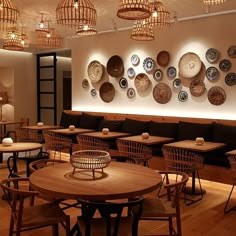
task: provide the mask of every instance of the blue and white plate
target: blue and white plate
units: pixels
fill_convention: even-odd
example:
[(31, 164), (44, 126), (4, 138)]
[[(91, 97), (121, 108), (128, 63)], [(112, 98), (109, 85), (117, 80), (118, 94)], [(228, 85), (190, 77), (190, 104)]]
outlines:
[(187, 101), (188, 97), (188, 93), (185, 91), (181, 91), (180, 93), (179, 91), (178, 97), (179, 101), (183, 102)]
[(155, 65), (155, 61), (150, 57), (147, 57), (144, 61), (143, 63), (143, 67), (146, 72), (148, 73), (153, 71)]
[(177, 89), (181, 89), (182, 88), (182, 84), (181, 80), (177, 78), (177, 80), (176, 78), (173, 82), (173, 87)]
[(139, 64), (140, 60), (141, 59), (137, 56), (139, 55), (134, 54), (133, 56), (132, 54), (131, 61), (131, 62), (133, 66), (137, 66)]
[(127, 73), (129, 78), (134, 78), (136, 74), (133, 68), (131, 67), (129, 68), (128, 69)]
[(127, 88), (128, 84), (128, 82), (126, 78), (122, 77), (119, 81), (119, 84), (121, 88)]
[(215, 67), (209, 67), (206, 71), (206, 76), (208, 80), (212, 81), (217, 79), (219, 74), (219, 72), (217, 68)]
[(228, 59), (224, 59), (220, 61), (219, 66), (222, 71), (226, 72), (230, 70), (231, 66), (231, 63)]
[(157, 81), (160, 81), (162, 79), (163, 73), (161, 69), (156, 69), (153, 74), (153, 78)]
[(168, 67), (167, 72), (167, 76), (170, 78), (175, 78), (176, 76), (176, 68), (172, 66), (170, 67)]
[(97, 95), (97, 91), (95, 89), (91, 89), (91, 93), (90, 91), (92, 97), (96, 97)]
[(214, 48), (209, 48), (206, 53), (205, 56), (208, 62), (211, 63), (215, 63), (219, 58), (220, 54), (218, 50)]
[(236, 85), (236, 73), (228, 73), (225, 77), (225, 83), (229, 86), (231, 86)]
[(127, 91), (127, 97), (129, 98), (133, 98), (135, 95), (135, 90), (133, 88), (129, 88)]

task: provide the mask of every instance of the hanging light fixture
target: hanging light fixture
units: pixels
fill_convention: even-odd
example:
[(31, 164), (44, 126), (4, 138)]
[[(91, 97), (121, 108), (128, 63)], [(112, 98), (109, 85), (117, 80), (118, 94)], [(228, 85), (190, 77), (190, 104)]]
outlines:
[(17, 9), (10, 1), (11, 0), (0, 0), (0, 30), (4, 30), (10, 27), (12, 27), (16, 25), (17, 24), (17, 20), (19, 15), (19, 11)]
[(49, 31), (47, 32), (39, 32), (37, 33), (36, 42), (36, 47), (39, 48), (51, 49), (60, 48), (62, 47), (63, 39), (61, 36), (59, 36), (54, 28), (49, 28)]
[(81, 25), (83, 24), (79, 25), (76, 31), (76, 34), (79, 35), (93, 35), (97, 33), (96, 27), (95, 26), (85, 25)]
[(78, 33), (84, 33), (85, 35), (85, 31), (90, 32), (95, 32), (96, 30), (96, 25), (97, 15), (96, 10), (90, 0), (61, 0), (56, 9), (56, 16), (57, 24), (59, 24), (65, 26), (73, 27), (77, 28)]
[(135, 22), (134, 23), (134, 24), (131, 35), (131, 39), (137, 40), (140, 41), (149, 41), (154, 40), (154, 36), (153, 27), (149, 24), (146, 23), (146, 20), (139, 20)]
[(22, 41), (22, 37), (20, 32), (19, 31), (16, 27), (10, 27), (5, 34), (3, 45), (3, 49), (19, 51), (22, 51), (24, 48), (21, 42)]
[(21, 43), (24, 48), (30, 47), (29, 46), (29, 40), (24, 31), (24, 27), (22, 25), (21, 36)]
[(148, 24), (150, 24), (152, 25), (154, 29), (163, 28), (161, 27), (169, 26), (170, 24), (170, 13), (167, 9), (162, 3), (158, 1), (153, 1), (155, 2), (150, 2), (149, 4), (151, 11), (151, 15), (148, 19)]
[(47, 25), (44, 21), (44, 14), (47, 14), (43, 12), (38, 13), (41, 15), (41, 19), (40, 22), (36, 25), (36, 29), (34, 29), (38, 32), (48, 32), (48, 30), (49, 30)]
[(226, 2), (226, 0), (203, 0), (203, 3), (206, 4), (218, 4)]
[(149, 6), (149, 1), (147, 0), (120, 0), (119, 3), (118, 11), (117, 12), (117, 16), (120, 18), (130, 20), (139, 20), (147, 18), (151, 15), (151, 12)]

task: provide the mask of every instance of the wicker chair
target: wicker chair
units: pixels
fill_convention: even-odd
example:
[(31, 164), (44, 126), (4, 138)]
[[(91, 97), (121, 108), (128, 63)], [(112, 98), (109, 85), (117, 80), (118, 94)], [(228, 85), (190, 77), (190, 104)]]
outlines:
[[(139, 220), (142, 210), (142, 205), (143, 197), (139, 197), (125, 202), (104, 202), (100, 201), (98, 202), (82, 200), (78, 200), (81, 204), (82, 210), (82, 215), (78, 217), (77, 224), (73, 227), (72, 232), (72, 236), (77, 231), (77, 235), (81, 235), (91, 236), (93, 235), (98, 236), (103, 235), (111, 236), (116, 236), (120, 235), (125, 236), (127, 235), (138, 236), (138, 226)], [(93, 217), (97, 209), (101, 217)], [(127, 216), (127, 211), (129, 213)]]
[(72, 151), (72, 148), (73, 144), (71, 139), (62, 135), (56, 133), (51, 131), (45, 131), (44, 130), (43, 135), (45, 142), (45, 147), (48, 152), (51, 151), (55, 152), (54, 153), (54, 160), (58, 151), (59, 153), (59, 157), (61, 160), (61, 152), (64, 151), (69, 152), (71, 155)]
[[(179, 197), (181, 193), (183, 188), (188, 180), (188, 176), (186, 173), (173, 171), (164, 171), (159, 173), (163, 175), (163, 182), (162, 186), (165, 191), (165, 198), (144, 198), (143, 203), (143, 210), (141, 215), (140, 220), (158, 221), (167, 221), (169, 224), (169, 230), (168, 234), (158, 234), (163, 236), (166, 235), (175, 235), (182, 236), (181, 215)], [(155, 231), (155, 235), (157, 235), (156, 233)]]
[[(165, 160), (166, 169), (169, 171), (178, 171), (186, 173), (189, 175), (192, 175), (192, 184), (191, 189), (189, 194), (194, 195), (199, 195), (198, 199), (197, 197), (191, 198), (187, 198), (187, 189), (185, 186), (185, 197), (184, 197), (186, 205), (189, 205), (198, 201), (202, 199), (203, 197), (204, 192), (202, 188), (200, 179), (199, 170), (203, 168), (204, 167), (203, 163), (204, 159), (203, 157), (193, 152), (186, 150), (163, 146), (162, 150)], [(198, 178), (199, 188), (200, 191), (198, 193), (196, 192), (195, 183), (195, 176)]]
[[(32, 205), (33, 201), (33, 198), (39, 195), (38, 191), (29, 190), (29, 178), (13, 178), (9, 179), (6, 179), (1, 182), (1, 186), (5, 195), (10, 196), (7, 199), (11, 208), (11, 214), (9, 230), (9, 235), (13, 235), (14, 232), (18, 236), (20, 236), (21, 231), (26, 231), (49, 226), (51, 225), (53, 228), (53, 235), (58, 235), (58, 224), (61, 223), (65, 230), (67, 236), (71, 235), (70, 234), (70, 217), (63, 212), (57, 204), (51, 203), (46, 203), (38, 205)], [(30, 202), (30, 206), (25, 205)]]
[(235, 205), (230, 207), (230, 208), (228, 207), (230, 200), (232, 194), (236, 183), (236, 156), (232, 155), (230, 156), (228, 156), (229, 164), (230, 162), (231, 171), (233, 178), (233, 184), (230, 192), (226, 203), (224, 208), (224, 212), (225, 214), (233, 210), (236, 210), (236, 206)]
[(152, 157), (152, 149), (143, 144), (136, 142), (121, 139), (117, 139), (117, 141), (116, 141), (120, 157), (121, 159), (122, 157), (132, 159), (137, 164), (142, 164), (145, 166), (149, 166), (148, 162)]

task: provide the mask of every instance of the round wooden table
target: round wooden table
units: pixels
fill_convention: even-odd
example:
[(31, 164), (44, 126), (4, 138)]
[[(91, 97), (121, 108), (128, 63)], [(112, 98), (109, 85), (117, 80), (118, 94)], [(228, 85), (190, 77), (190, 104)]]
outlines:
[(126, 163), (114, 162), (112, 161), (108, 167), (104, 168), (103, 172), (99, 171), (95, 171), (95, 179), (94, 181), (92, 171), (88, 170), (77, 170), (73, 176), (73, 168), (70, 163), (52, 165), (38, 170), (31, 174), (30, 178), (30, 182), (33, 188), (45, 195), (49, 196), (51, 198), (74, 199), (82, 198), (88, 200), (109, 200), (126, 198), (130, 198), (148, 193), (157, 189), (161, 182), (162, 178), (160, 174), (152, 169), (139, 165)]

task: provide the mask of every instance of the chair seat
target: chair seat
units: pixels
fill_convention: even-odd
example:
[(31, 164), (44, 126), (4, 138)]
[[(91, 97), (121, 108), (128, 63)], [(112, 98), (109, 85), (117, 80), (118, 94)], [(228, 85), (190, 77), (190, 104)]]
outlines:
[(67, 216), (66, 215), (60, 208), (58, 205), (50, 203), (44, 203), (46, 204), (36, 205), (28, 208), (24, 208), (24, 210), (22, 218), (22, 227), (28, 228), (38, 226), (49, 225), (56, 224), (61, 221), (65, 220)]
[(143, 203), (143, 210), (141, 216), (141, 218), (149, 217), (147, 218), (155, 217), (153, 218), (162, 217), (165, 215), (165, 217), (171, 216), (175, 216), (176, 214), (176, 209), (171, 206), (172, 202), (165, 199), (156, 198), (144, 198)]

